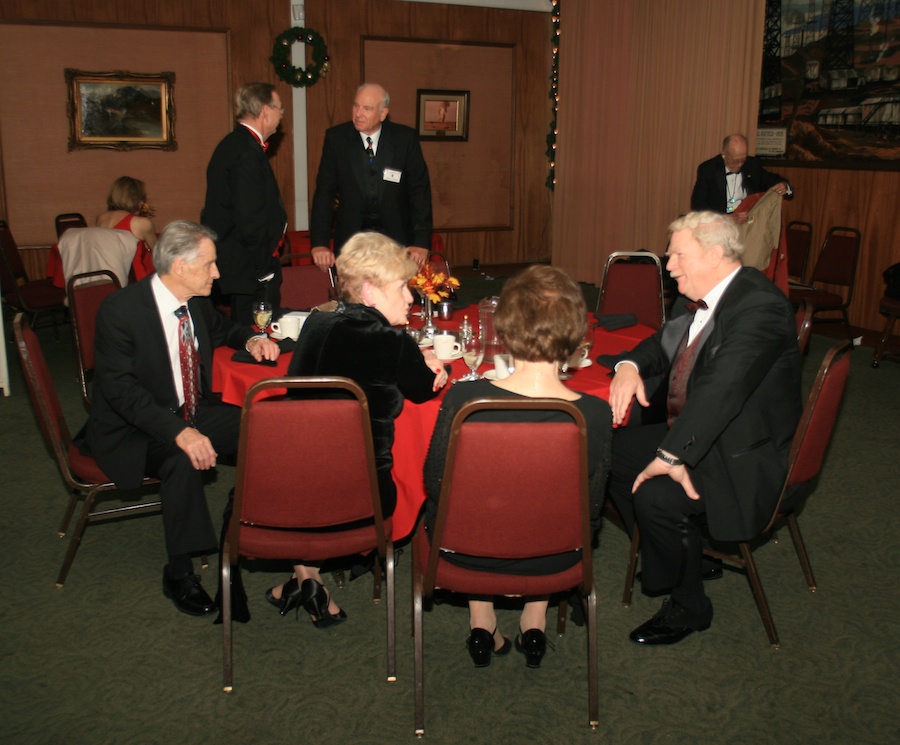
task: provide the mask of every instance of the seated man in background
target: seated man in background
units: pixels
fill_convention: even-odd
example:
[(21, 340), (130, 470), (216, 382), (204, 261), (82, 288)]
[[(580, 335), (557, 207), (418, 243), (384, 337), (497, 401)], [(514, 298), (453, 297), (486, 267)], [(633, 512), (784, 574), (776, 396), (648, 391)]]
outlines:
[(738, 228), (727, 216), (701, 211), (681, 217), (671, 224), (667, 266), (681, 293), (698, 306), (694, 312), (675, 316), (619, 362), (609, 392), (614, 424), (622, 424), (634, 398), (642, 407), (649, 404), (643, 381), (654, 376), (668, 375), (667, 422), (620, 428), (614, 432), (609, 492), (630, 534), (636, 521), (641, 533), (642, 587), (648, 594), (672, 593), (655, 616), (630, 633), (631, 640), (642, 645), (674, 644), (694, 631), (709, 628), (714, 611), (703, 587), (701, 527), (705, 524), (714, 540), (745, 541), (755, 537), (768, 523), (785, 479), (792, 438), (801, 413), (800, 375), (801, 365), (793, 310), (785, 295), (758, 271), (742, 265)]
[(696, 179), (691, 198), (691, 209), (696, 212), (704, 210), (733, 215), (733, 219), (738, 222), (746, 221), (746, 214), (735, 213), (742, 200), (753, 194), (770, 190), (789, 198), (793, 193), (787, 180), (774, 173), (766, 171), (758, 157), (748, 156), (748, 140), (743, 134), (732, 134), (723, 139), (722, 153), (698, 165)]
[(218, 543), (204, 494), (202, 472), (215, 467), (218, 455), (237, 452), (241, 409), (224, 403), (210, 391), (213, 349), (226, 343), (233, 348), (246, 348), (257, 361), (278, 358), (279, 346), (264, 336), (255, 336), (250, 326), (240, 327), (216, 311), (207, 298), (218, 275), (214, 232), (193, 222), (175, 221), (164, 229), (152, 254), (157, 273), (106, 298), (96, 320), (94, 398), (88, 421), (75, 440), (83, 452), (95, 458), (102, 470), (121, 489), (137, 488), (146, 474), (158, 478), (168, 561), (163, 578), (163, 591), (181, 611), (194, 615), (208, 614), (216, 607), (193, 572), (192, 555), (214, 552)]

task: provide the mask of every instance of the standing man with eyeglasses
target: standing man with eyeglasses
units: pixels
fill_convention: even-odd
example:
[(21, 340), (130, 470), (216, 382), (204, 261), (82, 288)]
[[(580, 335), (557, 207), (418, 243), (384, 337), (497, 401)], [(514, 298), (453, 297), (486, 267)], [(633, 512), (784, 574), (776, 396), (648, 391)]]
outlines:
[(274, 85), (266, 83), (248, 83), (239, 88), (235, 96), (237, 126), (217, 146), (207, 167), (207, 192), (201, 222), (217, 233), (218, 264), (221, 275), (217, 282), (217, 291), (230, 303), (233, 319), (242, 324), (251, 324), (253, 302), (270, 301), (277, 318), (280, 301), (281, 270), (278, 252), (286, 226), (287, 215), (276, 179), (267, 158), (268, 140), (278, 129), (284, 113), (281, 100)]

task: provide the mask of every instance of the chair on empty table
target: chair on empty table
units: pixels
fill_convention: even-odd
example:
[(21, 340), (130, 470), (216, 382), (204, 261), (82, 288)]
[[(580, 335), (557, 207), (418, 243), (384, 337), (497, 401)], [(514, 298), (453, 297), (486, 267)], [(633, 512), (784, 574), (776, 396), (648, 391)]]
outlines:
[(662, 266), (659, 257), (649, 252), (639, 251), (637, 252), (613, 252), (607, 259), (596, 311), (596, 315), (635, 314), (637, 322), (658, 330), (665, 321)]
[(29, 279), (16, 243), (6, 221), (0, 220), (0, 290), (3, 302), (15, 310), (25, 312), (31, 319), (32, 326), (36, 324), (38, 316), (42, 313), (50, 313), (55, 335), (58, 340), (57, 316), (66, 317), (65, 290), (54, 286), (49, 278), (33, 280)]
[[(232, 568), (242, 558), (313, 562), (376, 551), (380, 560), (375, 562), (375, 603), (380, 601), (382, 565), (384, 561), (387, 584), (387, 646), (386, 667), (388, 681), (395, 680), (394, 562), (391, 518), (383, 518), (377, 478), (367, 399), (359, 385), (343, 377), (286, 377), (259, 381), (250, 388), (244, 398), (233, 508), (221, 554), (224, 690), (232, 691)], [(285, 442), (330, 442), (340, 451), (338, 462), (322, 457), (315, 447), (292, 450), (289, 468), (273, 467), (271, 443), (274, 432)], [(259, 398), (272, 388), (301, 390), (307, 395), (327, 398)]]
[[(852, 341), (847, 341), (834, 346), (826, 353), (806, 402), (792, 442), (787, 473), (779, 498), (769, 522), (757, 538), (767, 535), (781, 519), (787, 522), (809, 590), (815, 592), (817, 586), (798, 524), (796, 512), (812, 483), (820, 472), (837, 417), (849, 372)], [(771, 645), (777, 649), (780, 643), (753, 556), (752, 544), (755, 540), (736, 543), (740, 554), (734, 554), (713, 548), (705, 549), (704, 554), (745, 571)], [(636, 524), (633, 533), (622, 603), (626, 605), (630, 603), (640, 541), (640, 532)]]
[[(452, 422), (437, 516), (432, 536), (420, 524), (413, 538), (413, 616), (415, 663), (415, 728), (418, 735), (424, 734), (424, 637), (423, 604), (439, 588), (467, 594), (525, 596), (567, 594), (575, 587), (587, 607), (587, 660), (590, 726), (599, 725), (596, 593), (593, 583), (588, 484), (586, 425), (583, 415), (573, 403), (557, 399), (473, 399), (462, 406)], [(568, 569), (549, 575), (527, 576), (469, 569), (444, 560), (445, 550), (477, 557), (516, 559), (579, 552), (580, 560)], [(573, 421), (507, 422), (471, 421), (472, 414), (503, 411), (541, 410), (562, 412)], [(563, 629), (564, 608), (561, 604), (558, 628)]]
[(81, 393), (86, 406), (90, 408), (91, 402), (88, 382), (94, 367), (94, 344), (96, 317), (103, 300), (121, 287), (118, 278), (108, 269), (76, 275), (70, 278), (67, 284), (67, 293), (72, 320), (72, 327)]
[[(106, 493), (118, 491), (93, 458), (84, 455), (74, 446), (50, 372), (36, 336), (20, 312), (14, 320), (15, 336), (30, 398), (44, 438), (57, 463), (70, 494), (59, 533), (60, 538), (65, 535), (79, 498), (85, 501), (56, 582), (57, 589), (63, 587), (88, 523), (96, 519), (133, 514), (160, 508), (160, 501), (130, 501), (119, 507), (93, 511), (95, 499)], [(145, 477), (143, 486), (157, 485), (160, 481)]]
[[(861, 240), (860, 231), (854, 228), (835, 226), (829, 229), (811, 275), (809, 287), (792, 286), (788, 295), (795, 308), (804, 299), (813, 307), (814, 321), (838, 321), (834, 318), (816, 319), (817, 314), (824, 312), (837, 312), (841, 314), (848, 338), (853, 338), (847, 309), (852, 300)], [(834, 286), (845, 289), (845, 295), (816, 285)]]

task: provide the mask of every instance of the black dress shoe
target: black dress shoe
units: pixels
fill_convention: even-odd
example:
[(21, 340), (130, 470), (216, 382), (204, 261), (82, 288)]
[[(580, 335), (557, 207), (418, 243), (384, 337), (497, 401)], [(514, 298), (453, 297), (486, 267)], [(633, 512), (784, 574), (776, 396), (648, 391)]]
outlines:
[(630, 633), (629, 637), (631, 641), (645, 645), (668, 645), (677, 643), (695, 631), (702, 631), (710, 627), (713, 614), (711, 603), (706, 613), (698, 614), (692, 613), (676, 602), (669, 598), (664, 601), (660, 610), (649, 620)]
[(526, 666), (530, 668), (540, 668), (542, 659), (545, 654), (547, 644), (544, 632), (538, 629), (531, 629), (522, 633), (516, 637), (515, 644), (516, 649), (525, 656)]
[(495, 646), (494, 634), (482, 628), (473, 628), (470, 632), (467, 642), (468, 651), (476, 667), (485, 667), (490, 664), (491, 656), (504, 656), (510, 652), (512, 645), (508, 638), (503, 637), (504, 645), (497, 650)]
[(203, 588), (200, 581), (200, 577), (194, 574), (189, 574), (180, 578), (173, 578), (169, 575), (168, 566), (164, 569), (163, 584), (163, 591), (166, 597), (170, 598), (177, 609), (187, 614), (198, 616), (209, 614), (216, 608), (215, 604)]

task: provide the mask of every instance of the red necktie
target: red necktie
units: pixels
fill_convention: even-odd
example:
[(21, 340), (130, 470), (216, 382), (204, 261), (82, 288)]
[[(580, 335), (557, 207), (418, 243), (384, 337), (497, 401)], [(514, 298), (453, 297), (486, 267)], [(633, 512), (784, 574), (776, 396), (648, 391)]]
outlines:
[(195, 426), (198, 402), (198, 369), (196, 352), (188, 312), (186, 306), (182, 306), (174, 312), (179, 319), (178, 337), (179, 341), (179, 356), (180, 360), (184, 395), (184, 417), (191, 427)]

